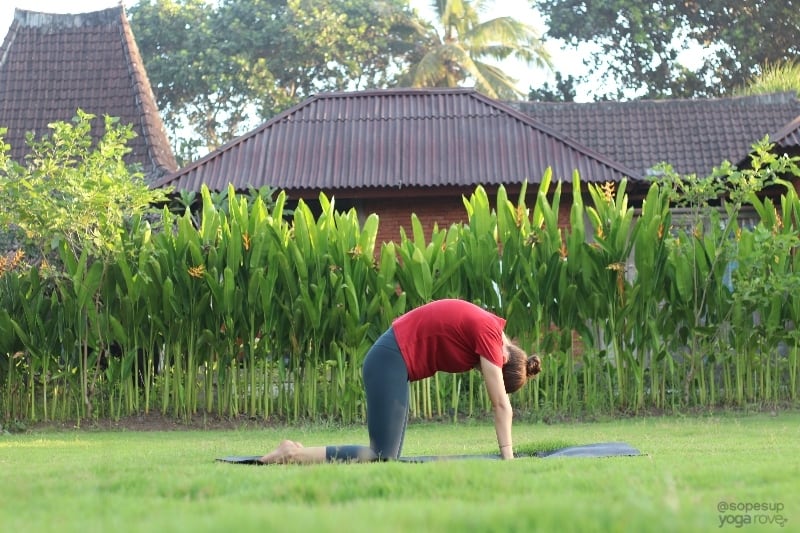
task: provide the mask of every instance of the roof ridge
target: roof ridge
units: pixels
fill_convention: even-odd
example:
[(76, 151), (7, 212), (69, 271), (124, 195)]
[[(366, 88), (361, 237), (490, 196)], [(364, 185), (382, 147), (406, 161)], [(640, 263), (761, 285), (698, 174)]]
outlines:
[(410, 95), (417, 96), (421, 94), (440, 95), (442, 94), (479, 93), (475, 88), (465, 87), (448, 88), (434, 87), (395, 87), (391, 88), (376, 88), (354, 91), (339, 91), (323, 92), (312, 95), (309, 98), (313, 97), (319, 99), (356, 98), (370, 97), (376, 95)]
[(124, 12), (124, 7), (121, 1), (117, 6), (95, 11), (76, 13), (54, 13), (37, 11), (15, 8), (14, 17), (14, 21), (19, 23), (20, 27), (41, 28), (76, 28), (88, 26), (96, 26), (103, 25), (114, 22), (121, 11)]
[(799, 115), (788, 123), (778, 131), (769, 136), (769, 141), (773, 143), (780, 144), (787, 140), (790, 135), (800, 133), (800, 115)]
[(800, 99), (795, 91), (783, 91), (763, 94), (723, 96), (710, 98), (676, 98), (621, 100), (605, 100), (586, 102), (556, 102), (534, 101), (516, 101), (506, 103), (512, 106), (519, 106), (520, 108), (540, 106), (545, 107), (561, 107), (565, 106), (576, 107), (591, 107), (614, 106), (618, 107), (635, 106), (666, 106), (678, 104), (705, 105), (712, 103), (740, 105), (750, 105), (754, 104), (765, 105), (784, 105), (794, 103), (800, 104)]
[(12, 22), (2, 43), (0, 43), (0, 69), (2, 69), (7, 59), (7, 57), (12, 47), (17, 35), (17, 29), (19, 25), (17, 21), (12, 21)]
[(127, 58), (128, 71), (136, 98), (135, 105), (139, 112), (138, 115), (144, 136), (148, 138), (146, 144), (148, 155), (154, 167), (158, 169), (162, 175), (177, 170), (178, 165), (170, 146), (168, 137), (156, 103), (155, 97), (140, 54), (136, 41), (124, 10), (122, 8), (118, 19), (122, 42)]

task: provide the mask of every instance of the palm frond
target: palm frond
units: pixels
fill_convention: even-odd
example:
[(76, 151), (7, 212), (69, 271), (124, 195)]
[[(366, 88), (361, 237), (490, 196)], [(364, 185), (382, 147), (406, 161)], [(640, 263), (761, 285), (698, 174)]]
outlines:
[(518, 100), (526, 94), (516, 87), (518, 80), (511, 77), (503, 70), (499, 66), (481, 62), (476, 62), (475, 65), (481, 73), (481, 79), (483, 80), (476, 83), (476, 90), (491, 97), (502, 100)]
[(439, 84), (446, 76), (446, 51), (444, 46), (440, 46), (427, 52), (417, 64), (409, 73), (409, 82), (412, 87), (423, 87), (440, 86)]
[(434, 0), (431, 4), (439, 20), (434, 24), (442, 34), (427, 32), (429, 45), (423, 45), (425, 52), (420, 59), (402, 79), (415, 87), (436, 86), (456, 87), (473, 80), (478, 90), (491, 97), (517, 98), (523, 93), (515, 88), (516, 80), (504, 73), (500, 67), (487, 64), (486, 60), (502, 61), (512, 57), (536, 68), (552, 67), (551, 59), (536, 29), (511, 17), (498, 17), (480, 23), (480, 15), (486, 11), (487, 2), (483, 0)]

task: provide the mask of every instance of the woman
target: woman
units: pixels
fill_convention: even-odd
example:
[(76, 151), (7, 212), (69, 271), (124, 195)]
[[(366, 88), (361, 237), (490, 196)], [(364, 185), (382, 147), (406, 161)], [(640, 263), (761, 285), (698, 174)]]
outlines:
[(513, 447), (511, 430), (512, 412), (508, 394), (520, 389), (529, 379), (539, 373), (542, 364), (537, 356), (528, 357), (523, 350), (511, 343), (504, 333), (505, 320), (467, 301), (448, 299), (426, 304), (399, 317), (369, 350), (362, 366), (367, 405), (367, 423), (370, 440), (370, 447), (357, 445), (305, 447), (295, 441), (283, 440), (275, 450), (261, 457), (261, 463), (316, 463), (328, 461), (370, 461), (400, 458), (409, 407), (409, 382), (432, 376), (438, 371), (460, 373), (476, 368), (481, 371), (494, 412), (494, 424), (501, 458), (513, 459)]

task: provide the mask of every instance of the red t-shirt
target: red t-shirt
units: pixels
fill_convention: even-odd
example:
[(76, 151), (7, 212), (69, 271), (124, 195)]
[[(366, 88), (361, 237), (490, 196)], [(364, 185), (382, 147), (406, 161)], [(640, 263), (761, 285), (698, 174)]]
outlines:
[(479, 365), (481, 355), (501, 368), (504, 361), (502, 335), (506, 320), (468, 302), (454, 299), (447, 299), (432, 302), (417, 308), (395, 319), (393, 328), (397, 342), (408, 369), (410, 382), (433, 376), (438, 371), (453, 373), (465, 372)]

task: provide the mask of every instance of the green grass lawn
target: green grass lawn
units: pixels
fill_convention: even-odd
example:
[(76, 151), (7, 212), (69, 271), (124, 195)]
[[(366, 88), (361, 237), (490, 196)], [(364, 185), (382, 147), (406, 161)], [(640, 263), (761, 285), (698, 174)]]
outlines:
[[(354, 532), (407, 531), (703, 531), (720, 530), (800, 531), (800, 413), (792, 413), (627, 419), (603, 422), (550, 425), (516, 423), (514, 436), (519, 451), (610, 441), (626, 441), (647, 454), (642, 457), (523, 459), (508, 462), (471, 460), (420, 464), (396, 463), (265, 467), (230, 465), (214, 462), (214, 457), (265, 452), (286, 436), (308, 445), (365, 443), (365, 429), (319, 427), (162, 432), (86, 431), (43, 432), (0, 436), (0, 530), (12, 532), (243, 531)], [(479, 453), (495, 451), (493, 427), (488, 421), (457, 424), (410, 424), (406, 438), (404, 455)], [(733, 510), (720, 513), (719, 505), (733, 505)]]

